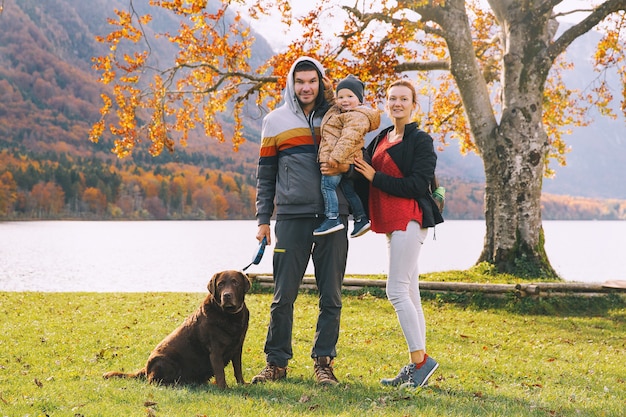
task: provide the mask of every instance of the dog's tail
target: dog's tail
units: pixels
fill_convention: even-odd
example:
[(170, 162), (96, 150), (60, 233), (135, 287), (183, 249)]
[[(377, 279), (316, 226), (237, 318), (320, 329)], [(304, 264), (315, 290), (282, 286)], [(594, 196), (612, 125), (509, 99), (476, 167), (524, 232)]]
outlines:
[(146, 376), (146, 368), (142, 369), (132, 373), (126, 373), (117, 371), (113, 371), (107, 372), (103, 374), (103, 378), (106, 379), (117, 377), (118, 378), (145, 378)]

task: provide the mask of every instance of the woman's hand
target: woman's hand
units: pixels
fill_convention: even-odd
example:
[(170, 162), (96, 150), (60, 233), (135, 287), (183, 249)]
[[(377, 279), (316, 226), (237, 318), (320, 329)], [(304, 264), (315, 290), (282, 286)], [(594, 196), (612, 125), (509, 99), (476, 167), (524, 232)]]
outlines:
[(365, 177), (368, 181), (372, 182), (376, 172), (374, 168), (362, 159), (360, 158), (355, 158), (354, 164), (355, 170)]

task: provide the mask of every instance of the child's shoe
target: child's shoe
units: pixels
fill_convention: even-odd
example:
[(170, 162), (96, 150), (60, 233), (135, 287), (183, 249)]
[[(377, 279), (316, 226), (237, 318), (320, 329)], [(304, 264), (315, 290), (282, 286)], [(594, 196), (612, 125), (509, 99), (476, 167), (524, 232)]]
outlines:
[(351, 234), (350, 235), (351, 238), (355, 238), (361, 236), (370, 230), (371, 224), (369, 220), (366, 216), (364, 216), (359, 219), (354, 221), (354, 228)]
[(313, 235), (317, 236), (329, 234), (340, 230), (344, 229), (344, 225), (338, 218), (332, 219), (327, 218), (320, 226), (313, 231)]

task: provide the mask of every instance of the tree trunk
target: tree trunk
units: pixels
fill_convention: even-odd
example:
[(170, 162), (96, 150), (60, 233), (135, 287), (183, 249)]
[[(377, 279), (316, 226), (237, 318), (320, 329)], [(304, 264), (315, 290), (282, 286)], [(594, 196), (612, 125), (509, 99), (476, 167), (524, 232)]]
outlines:
[(486, 261), (494, 265), (498, 271), (525, 277), (557, 277), (546, 256), (541, 218), (541, 189), (548, 144), (542, 121), (543, 86), (552, 63), (545, 53), (553, 34), (549, 25), (550, 11), (530, 13), (512, 0), (491, 0), (499, 7), (496, 13), (501, 24), (502, 66), (501, 92), (502, 116), (498, 122), (489, 97), (486, 84), (476, 60), (467, 16), (464, 12), (464, 1), (452, 0), (443, 7), (435, 7), (424, 10), (423, 16), (440, 24), (450, 52), (451, 72), (459, 88), (475, 141), (483, 161), (486, 178), (485, 202), (486, 232), (483, 250), (478, 262)]
[(486, 178), (485, 205), (486, 233), (483, 250), (478, 262), (486, 261), (496, 266), (498, 271), (512, 274), (523, 277), (558, 277), (551, 266), (545, 251), (541, 214), (541, 191), (545, 154), (545, 134), (540, 125), (528, 126), (520, 109), (513, 111), (502, 121), (499, 133), (494, 134), (488, 145), (483, 151), (483, 160)]
[(546, 51), (553, 33), (549, 23), (549, 12), (543, 15), (527, 13), (523, 10), (514, 10), (508, 7), (503, 18), (508, 21), (501, 34), (503, 47), (502, 70), (502, 92), (503, 110), (499, 125), (486, 140), (479, 140), (486, 177), (485, 203), (486, 233), (483, 251), (478, 262), (486, 261), (495, 265), (498, 271), (525, 277), (558, 277), (546, 256), (541, 216), (541, 196), (542, 182), (549, 145), (542, 118), (543, 87), (552, 62), (546, 58)]
[(557, 57), (578, 37), (590, 30), (607, 16), (624, 9), (626, 0), (607, 0), (591, 12), (589, 16), (555, 40), (558, 25), (553, 15), (553, 8), (559, 1), (504, 0), (488, 0), (501, 28), (498, 38), (501, 54), (492, 57), (501, 60), (500, 94), (494, 102), (501, 105), (501, 110), (494, 108), (485, 79), (477, 62), (465, 0), (448, 0), (444, 2), (431, 0), (426, 2), (403, 2), (412, 5), (425, 22), (432, 21), (439, 25), (450, 55), (450, 71), (457, 84), (476, 146), (483, 161), (486, 179), (485, 200), (486, 234), (482, 253), (478, 261), (491, 263), (500, 271), (524, 277), (558, 277), (546, 256), (541, 216), (541, 193), (543, 176), (550, 147), (543, 123), (544, 86), (549, 72)]

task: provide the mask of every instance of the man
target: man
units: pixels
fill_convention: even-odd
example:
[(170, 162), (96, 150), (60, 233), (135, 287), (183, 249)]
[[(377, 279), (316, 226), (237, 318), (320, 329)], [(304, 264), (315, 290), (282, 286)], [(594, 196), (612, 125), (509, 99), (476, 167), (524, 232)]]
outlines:
[[(265, 237), (271, 245), (270, 219), (276, 208), (276, 242), (273, 261), (274, 295), (270, 311), (270, 318), (264, 351), (266, 355), (266, 367), (252, 379), (252, 384), (286, 379), (288, 361), (293, 357), (292, 344), (293, 308), (309, 259), (313, 258), (316, 282), (319, 292), (319, 312), (311, 355), (313, 359), (316, 382), (326, 385), (338, 384), (331, 365), (336, 354), (342, 304), (341, 291), (347, 256), (347, 224), (348, 204), (340, 193), (340, 218), (344, 225), (343, 231), (315, 237), (312, 232), (324, 221), (324, 204), (320, 187), (321, 176), (317, 156), (321, 120), (329, 106), (324, 95), (325, 90), (332, 94), (332, 83), (324, 75), (324, 68), (317, 60), (302, 56), (291, 67), (284, 92), (284, 103), (266, 116), (263, 121), (261, 149), (257, 174), (257, 238), (260, 242)], [(348, 168), (344, 166), (336, 169), (324, 167), (324, 173), (337, 173)]]

